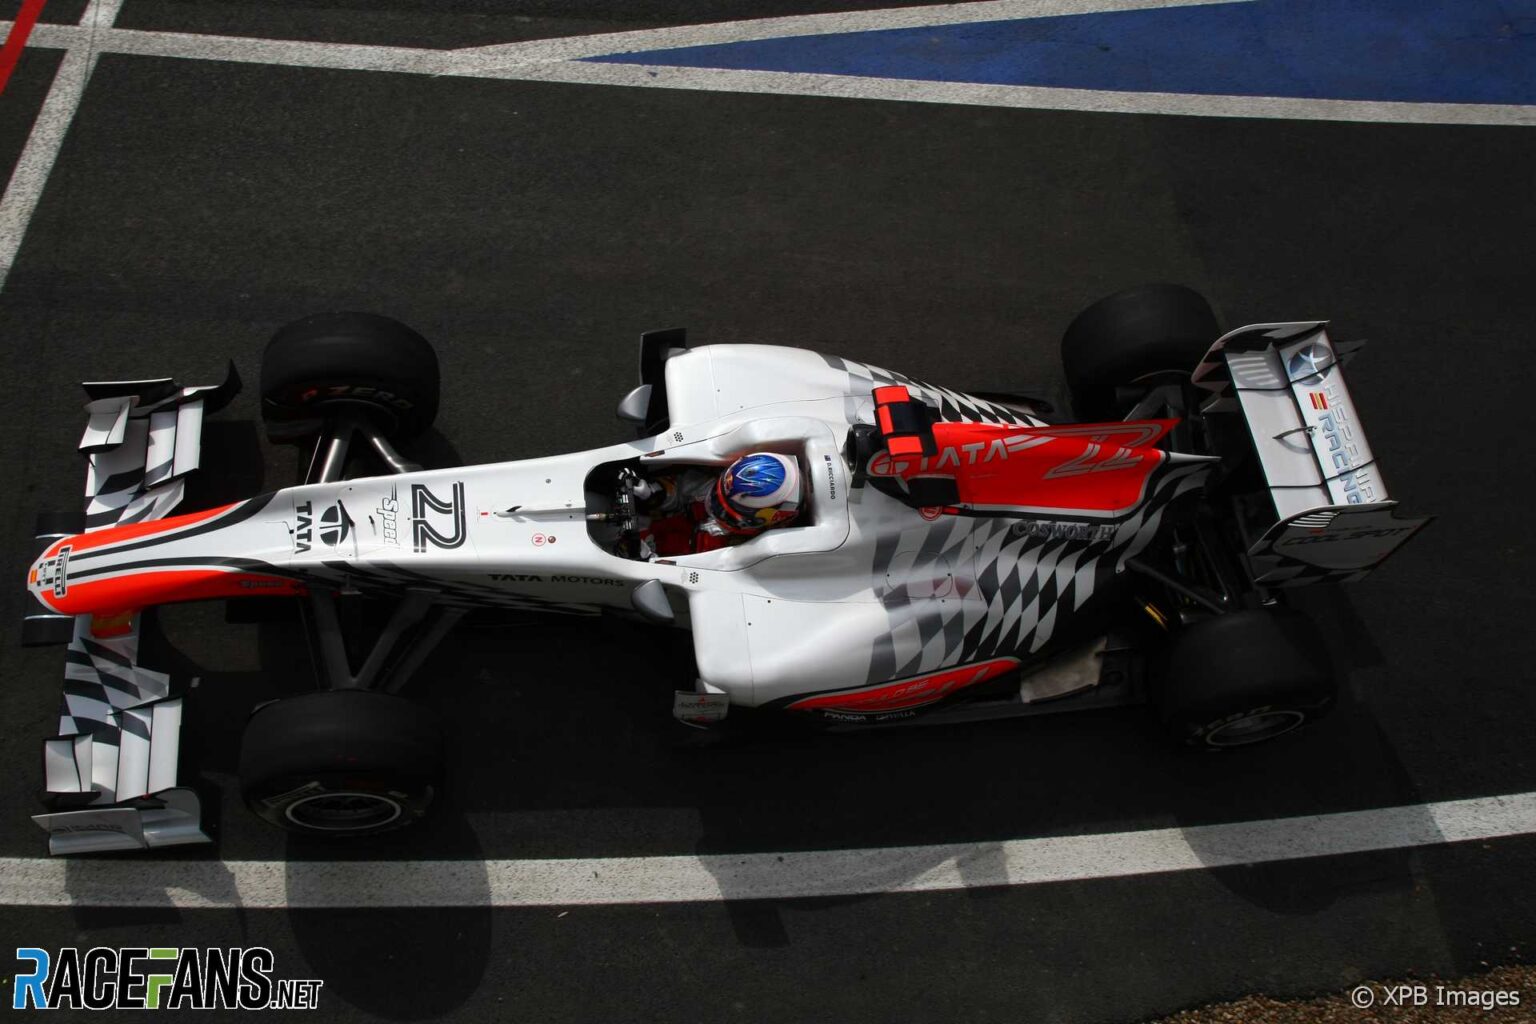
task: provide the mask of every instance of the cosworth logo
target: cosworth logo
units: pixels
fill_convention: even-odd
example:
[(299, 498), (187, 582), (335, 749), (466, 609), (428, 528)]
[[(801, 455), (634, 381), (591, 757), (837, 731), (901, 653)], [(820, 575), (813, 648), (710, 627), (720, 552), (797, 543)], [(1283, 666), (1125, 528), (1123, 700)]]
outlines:
[(317, 1009), (321, 979), (274, 979), (275, 957), (266, 947), (207, 948), (95, 947), (84, 952), (68, 946), (53, 952), (37, 948), (16, 948), (17, 960), (31, 962), (32, 971), (14, 976), (13, 1009)]

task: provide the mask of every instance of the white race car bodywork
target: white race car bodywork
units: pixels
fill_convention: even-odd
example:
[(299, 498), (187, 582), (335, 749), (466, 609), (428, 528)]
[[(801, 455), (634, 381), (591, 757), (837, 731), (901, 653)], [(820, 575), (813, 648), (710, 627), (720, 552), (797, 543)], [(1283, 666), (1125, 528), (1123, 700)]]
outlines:
[[(198, 466), (202, 413), (227, 401), (237, 377), (216, 388), (180, 388), (169, 380), (90, 385), (86, 533), (44, 532), (27, 584), (44, 609), (28, 617), (28, 630), (69, 646), (59, 735), (44, 742), (48, 790), (61, 809), (38, 817), (56, 852), (149, 847), (203, 841), (196, 793), (175, 784), (182, 700), (166, 675), (138, 664), (138, 610), (167, 602), (247, 596), (310, 596), (316, 613), (336, 614), (329, 595), (366, 594), (397, 599), (404, 629), (416, 628), (426, 607), (440, 606), (426, 634), (451, 628), (456, 608), (506, 607), (585, 615), (613, 612), (691, 627), (699, 679), (673, 710), (684, 721), (718, 720), (726, 706), (779, 708), (864, 724), (905, 718), (1023, 666), (1015, 705), (1096, 686), (1093, 652), (1105, 626), (1090, 607), (1108, 601), (1127, 566), (1177, 586), (1135, 559), (1154, 542), (1173, 500), (1199, 490), (1219, 459), (1164, 443), (1179, 419), (1048, 425), (1024, 403), (999, 404), (852, 361), (796, 349), (742, 344), (687, 349), (679, 331), (642, 343), (642, 386), (621, 404), (621, 416), (654, 421), (657, 435), (589, 451), (514, 462), (350, 479), (293, 487), (210, 510), (163, 518), (182, 498), (182, 476)], [(1428, 521), (1395, 516), (1343, 382), (1338, 355), (1320, 323), (1247, 327), (1220, 338), (1188, 381), (1206, 397), (1200, 413), (1242, 412), (1268, 487), (1236, 554), (1254, 585), (1282, 587), (1363, 576)], [(727, 547), (649, 560), (614, 538), (615, 485), (622, 479), (722, 467), (753, 450), (795, 457), (804, 482), (798, 518)], [(334, 686), (376, 686), (387, 644), (354, 675), (344, 663), (322, 666)], [(1082, 639), (1088, 668), (1040, 667), (1061, 648)], [(390, 667), (396, 685), (420, 662)]]
[[(1017, 519), (944, 515), (931, 518), (872, 487), (853, 488), (842, 450), (851, 424), (873, 422), (872, 386), (900, 382), (916, 397), (971, 421), (1041, 426), (1023, 412), (804, 350), (745, 345), (705, 347), (677, 353), (664, 365), (672, 423), (660, 436), (589, 451), (538, 459), (295, 487), (239, 504), (183, 527), (171, 520), (152, 539), (71, 553), (66, 588), (162, 573), (175, 600), (179, 574), (191, 571), (239, 573), (248, 592), (285, 592), (313, 584), (371, 593), (430, 588), (437, 603), (526, 607), (579, 614), (632, 609), (632, 591), (650, 579), (664, 584), (679, 621), (692, 627), (702, 688), (748, 707), (920, 677), (960, 665), (1029, 656), (1049, 642), (1059, 622), (1089, 601), (1105, 573), (1149, 542), (1168, 499), (1197, 483), (1203, 463), (1169, 466), (1154, 478), (1150, 495), (1130, 514), (1080, 537), (1019, 528)], [(799, 458), (807, 488), (799, 522), (727, 548), (649, 562), (617, 556), (594, 543), (586, 526), (588, 476), (597, 466), (637, 459), (652, 474), (673, 466), (726, 465), (739, 454), (765, 449)], [(156, 603), (153, 588), (138, 592), (142, 603)]]

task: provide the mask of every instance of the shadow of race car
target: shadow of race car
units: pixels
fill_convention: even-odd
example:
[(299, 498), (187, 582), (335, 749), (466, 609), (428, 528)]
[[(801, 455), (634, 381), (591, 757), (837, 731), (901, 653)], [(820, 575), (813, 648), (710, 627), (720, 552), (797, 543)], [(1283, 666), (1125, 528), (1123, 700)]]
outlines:
[[(1062, 346), (1074, 417), (1026, 395), (961, 393), (866, 364), (798, 349), (755, 345), (690, 346), (682, 329), (642, 336), (639, 384), (618, 406), (639, 436), (601, 449), (515, 462), (423, 470), (396, 447), (430, 424), (438, 406), (438, 361), (427, 341), (399, 322), (366, 313), (319, 314), (284, 327), (266, 347), (260, 378), (268, 436), (313, 447), (302, 484), (215, 508), (171, 515), (198, 460), (202, 417), (230, 400), (240, 381), (194, 389), (163, 380), (87, 384), (87, 503), (83, 528), (45, 520), (27, 585), (41, 606), (24, 621), (24, 641), (68, 645), (60, 735), (44, 741), (49, 812), (38, 816), (54, 852), (136, 849), (207, 840), (196, 793), (177, 779), (183, 693), (138, 657), (139, 611), (171, 602), (255, 597), (301, 600), (321, 687), (256, 708), (246, 728), (239, 768), (245, 802), (270, 823), (314, 835), (361, 835), (397, 828), (423, 816), (440, 786), (441, 728), (401, 690), (467, 610), (499, 607), (583, 616), (620, 615), (692, 631), (697, 679), (674, 694), (674, 716), (688, 725), (719, 729), (744, 716), (788, 715), (837, 729), (976, 720), (1145, 700), (1179, 740), (1215, 750), (1275, 738), (1325, 711), (1336, 694), (1326, 649), (1308, 620), (1285, 603), (1289, 588), (1362, 577), (1429, 521), (1400, 515), (1385, 489), (1343, 376), (1350, 347), (1333, 341), (1320, 321), (1262, 324), (1220, 333), (1206, 300), (1182, 286), (1152, 285), (1104, 298), (1072, 322)], [(659, 550), (646, 540), (656, 524), (637, 496), (685, 473), (715, 473), (749, 451), (793, 459), (805, 489), (793, 522), (708, 550)], [(349, 658), (340, 606), (365, 598), (392, 602), (388, 621), (363, 658)]]

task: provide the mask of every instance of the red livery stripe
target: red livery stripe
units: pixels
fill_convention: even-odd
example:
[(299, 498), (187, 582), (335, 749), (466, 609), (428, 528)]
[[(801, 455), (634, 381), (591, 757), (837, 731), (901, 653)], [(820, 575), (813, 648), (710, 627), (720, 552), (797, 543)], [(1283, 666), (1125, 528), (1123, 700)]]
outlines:
[(64, 614), (92, 614), (100, 616), (167, 603), (247, 596), (299, 596), (308, 590), (302, 581), (264, 574), (205, 568), (188, 568), (147, 571), (69, 585), (63, 597), (57, 597), (51, 592), (38, 593), (39, 597), (57, 612)]
[(804, 698), (788, 705), (790, 710), (818, 710), (860, 714), (875, 714), (912, 709), (934, 703), (963, 689), (991, 680), (1018, 666), (1018, 660), (1010, 656), (938, 671), (869, 688)]
[(169, 532), (209, 520), (241, 504), (237, 502), (214, 508), (172, 517), (108, 528), (70, 537), (55, 543), (40, 557), (45, 558), (53, 557), (63, 545), (70, 545), (73, 554), (94, 548)]

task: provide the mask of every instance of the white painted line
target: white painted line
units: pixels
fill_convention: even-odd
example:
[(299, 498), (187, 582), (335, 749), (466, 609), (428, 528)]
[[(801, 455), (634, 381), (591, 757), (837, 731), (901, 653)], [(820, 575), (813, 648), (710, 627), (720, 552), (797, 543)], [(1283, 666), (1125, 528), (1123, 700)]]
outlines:
[(558, 60), (675, 48), (796, 37), (989, 22), (1065, 15), (1253, 2), (1249, 0), (990, 0), (978, 2), (747, 20), (509, 43), (459, 49), (458, 54), (501, 58), (508, 63)]
[[(185, 59), (577, 84), (1099, 112), (1393, 123), (1536, 126), (1536, 106), (1313, 99), (1279, 97), (1153, 93), (939, 82), (830, 75), (583, 62), (571, 58), (616, 52), (609, 47), (624, 46), (632, 51), (702, 42), (775, 37), (765, 23), (792, 23), (797, 34), (812, 22), (818, 30), (835, 31), (833, 19), (849, 16), (822, 15), (532, 42), (452, 51), (112, 29), (97, 32), (91, 43), (98, 51)], [(862, 13), (860, 17), (922, 17), (965, 20), (980, 7), (994, 12), (983, 20), (995, 20), (1001, 11), (1065, 11), (1068, 7), (1167, 6), (1223, 0), (998, 0), (994, 3), (967, 4)], [(39, 24), (28, 41), (31, 46), (74, 48), (84, 44), (84, 28)]]
[(111, 28), (123, 0), (91, 0), (82, 15), (79, 27), (69, 26), (80, 40), (65, 53), (0, 201), (0, 288), (3, 288), (79, 103), (85, 87), (95, 66), (97, 55), (93, 42)]
[(1536, 106), (1315, 99), (1277, 97), (1134, 92), (923, 81), (849, 76), (600, 63), (559, 62), (479, 72), (480, 76), (587, 84), (854, 99), (1118, 113), (1399, 123), (1478, 125), (1536, 125)]
[[(116, 28), (98, 35), (96, 44), (102, 52), (213, 61), (372, 71), (387, 71), (433, 75), (447, 73), (454, 67), (454, 51), (442, 50), (204, 35)], [(29, 45), (67, 48), (80, 45), (83, 31), (77, 26), (39, 24), (29, 39)]]
[(0, 859), (0, 906), (108, 906), (247, 909), (358, 907), (557, 906), (802, 898), (938, 891), (1123, 877), (1428, 846), (1536, 834), (1536, 792), (1303, 817), (1143, 831), (935, 846), (729, 855), (547, 860), (372, 862)]

